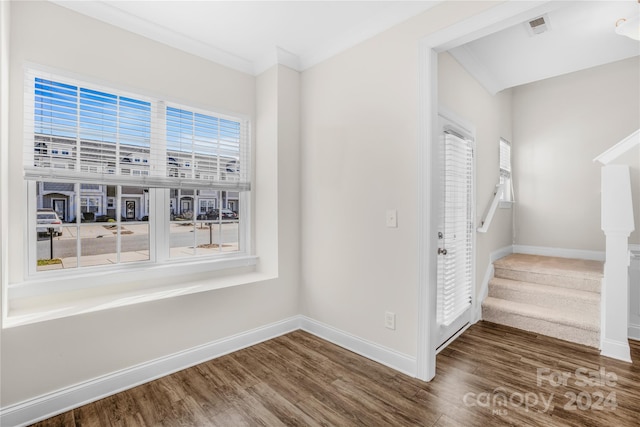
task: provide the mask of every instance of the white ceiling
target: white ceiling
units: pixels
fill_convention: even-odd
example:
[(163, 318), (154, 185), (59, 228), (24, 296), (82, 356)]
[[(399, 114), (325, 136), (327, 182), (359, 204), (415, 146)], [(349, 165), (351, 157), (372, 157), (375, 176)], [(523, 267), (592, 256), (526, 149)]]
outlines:
[[(631, 17), (640, 13), (640, 5), (634, 0), (625, 1), (572, 1), (548, 3), (546, 8), (536, 10), (536, 14), (530, 16), (521, 23), (450, 50), (452, 55), (492, 93), (508, 88), (636, 56), (640, 55), (640, 42), (615, 34), (615, 24), (618, 19)], [(541, 16), (541, 11), (545, 11), (550, 30), (542, 34), (534, 35), (527, 30), (528, 21)]]
[(88, 1), (50, 0), (57, 4), (144, 36), (246, 73), (258, 74), (277, 63), (282, 63), (298, 70), (303, 70), (436, 5), (441, 1), (161, 1), (116, 1), (110, 0)]
[[(257, 75), (278, 62), (298, 70), (303, 70), (436, 5), (442, 1), (184, 1), (148, 0), (137, 1), (105, 0), (75, 1), (69, 0), (50, 0), (57, 4), (144, 36), (246, 73)], [(615, 23), (618, 19), (640, 13), (640, 5), (634, 0), (612, 1), (538, 1), (531, 2), (532, 16), (524, 17), (520, 24), (504, 29), (506, 25), (495, 25), (502, 30), (490, 34), (491, 27), (483, 32), (486, 36), (450, 50), (454, 57), (492, 93), (515, 86), (619, 60), (640, 54), (640, 42), (615, 34)], [(527, 32), (526, 22), (546, 12), (551, 30), (534, 37)]]

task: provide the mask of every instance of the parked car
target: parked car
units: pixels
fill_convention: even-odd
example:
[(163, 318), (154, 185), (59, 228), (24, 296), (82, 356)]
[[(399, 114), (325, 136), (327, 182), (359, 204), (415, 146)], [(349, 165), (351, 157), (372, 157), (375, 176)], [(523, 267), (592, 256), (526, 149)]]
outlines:
[(219, 218), (219, 210), (217, 209), (211, 209), (206, 213), (197, 215), (197, 220), (215, 220)]
[(220, 219), (220, 214), (223, 220), (228, 219), (238, 219), (237, 213), (236, 213), (229, 209), (211, 209), (205, 214), (199, 214), (197, 217), (198, 220), (216, 220)]
[(43, 234), (49, 234), (51, 228), (54, 236), (60, 236), (62, 233), (62, 222), (56, 212), (52, 210), (41, 209), (37, 211), (37, 231), (38, 235)]
[(223, 209), (221, 210), (222, 218), (225, 219), (237, 219), (238, 217), (237, 213), (229, 209)]

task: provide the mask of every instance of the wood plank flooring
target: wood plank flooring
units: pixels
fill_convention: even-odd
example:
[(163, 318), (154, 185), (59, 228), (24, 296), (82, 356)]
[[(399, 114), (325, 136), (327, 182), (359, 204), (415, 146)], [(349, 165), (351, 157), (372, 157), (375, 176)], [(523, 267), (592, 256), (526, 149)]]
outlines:
[(36, 424), (40, 427), (63, 426), (398, 426), (620, 426), (640, 426), (640, 343), (631, 341), (633, 365), (602, 357), (594, 349), (486, 322), (480, 322), (469, 329), (437, 356), (437, 377), (429, 383), (422, 382), (350, 352), (302, 331), (297, 331), (174, 374), (87, 405)]

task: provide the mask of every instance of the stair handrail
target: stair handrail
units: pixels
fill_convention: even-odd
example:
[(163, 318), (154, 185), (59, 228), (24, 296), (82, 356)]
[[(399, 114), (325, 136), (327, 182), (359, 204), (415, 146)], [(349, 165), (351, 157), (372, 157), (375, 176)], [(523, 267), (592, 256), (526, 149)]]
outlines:
[(504, 183), (498, 183), (496, 186), (496, 190), (493, 198), (488, 210), (485, 215), (477, 229), (478, 232), (485, 233), (487, 232), (494, 216), (497, 208), (504, 192)]
[(640, 129), (637, 130), (606, 150), (595, 158), (594, 157), (593, 162), (599, 162), (606, 165), (631, 149), (636, 146), (640, 144)]

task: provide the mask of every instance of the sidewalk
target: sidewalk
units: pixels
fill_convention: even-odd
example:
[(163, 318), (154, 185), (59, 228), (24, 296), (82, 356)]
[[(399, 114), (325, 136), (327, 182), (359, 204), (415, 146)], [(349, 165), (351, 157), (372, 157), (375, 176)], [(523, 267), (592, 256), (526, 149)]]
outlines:
[[(194, 255), (194, 247), (182, 247), (170, 248), (170, 258), (175, 259), (196, 256), (213, 255), (217, 253), (233, 252), (238, 250), (238, 243), (223, 243), (221, 248), (217, 247), (198, 247)], [(81, 256), (80, 267), (87, 267), (113, 264), (117, 264), (117, 255), (114, 253), (106, 254)], [(121, 252), (120, 257), (120, 263), (140, 262), (149, 260), (149, 250), (142, 251)], [(78, 257), (61, 258), (62, 263), (43, 266), (39, 266), (36, 270), (43, 271), (56, 270), (74, 268), (78, 266)]]
[[(117, 225), (114, 223), (84, 223), (79, 226), (80, 232), (80, 238), (112, 237), (116, 237)], [(138, 233), (148, 234), (149, 230), (149, 223), (139, 223), (135, 224), (121, 223), (121, 229), (124, 234), (140, 234)], [(62, 235), (54, 238), (55, 240), (76, 239), (78, 234), (78, 225), (67, 225), (63, 224), (62, 229)], [(193, 231), (193, 222), (186, 222), (182, 223), (170, 223), (170, 234), (185, 232), (184, 233)], [(198, 224), (197, 229), (206, 229), (209, 227), (205, 224)], [(213, 223), (215, 227), (218, 223)]]

